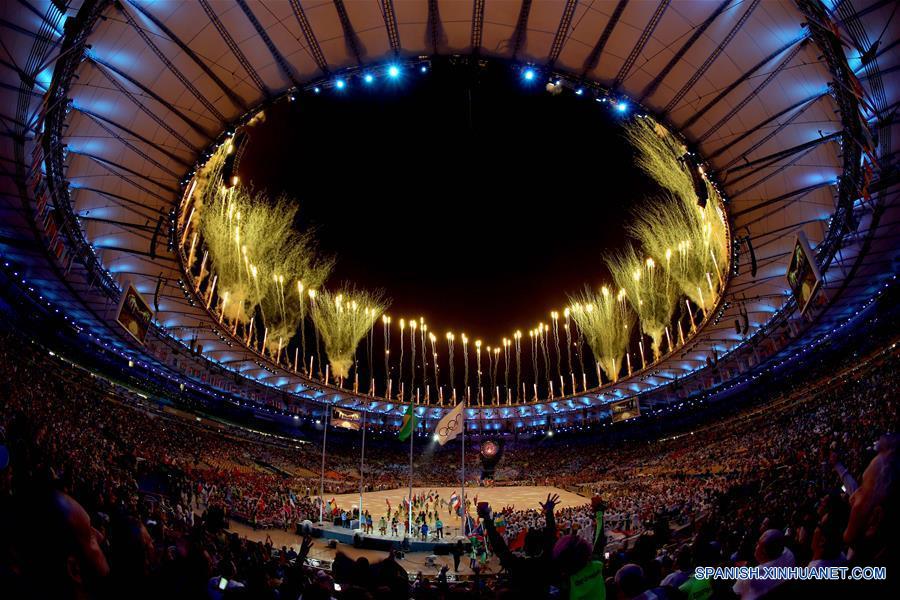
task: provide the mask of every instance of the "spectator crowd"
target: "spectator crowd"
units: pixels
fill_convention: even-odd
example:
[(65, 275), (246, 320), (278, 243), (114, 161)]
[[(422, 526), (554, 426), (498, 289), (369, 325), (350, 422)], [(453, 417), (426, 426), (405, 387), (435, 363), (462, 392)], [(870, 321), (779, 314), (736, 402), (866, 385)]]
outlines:
[[(475, 578), (454, 584), (445, 570), (435, 579), (409, 576), (392, 555), (376, 563), (339, 555), (328, 572), (306, 562), (311, 542), (305, 538), (298, 550), (245, 539), (227, 530), (232, 518), (257, 527), (294, 531), (304, 520), (317, 521), (320, 509), (347, 517), (347, 507), (320, 507), (317, 472), (321, 448), (314, 444), (264, 437), (164, 410), (137, 393), (59, 359), (15, 333), (6, 332), (0, 353), (0, 574), (4, 596), (12, 598), (419, 598), (790, 598), (834, 592), (877, 598), (896, 591), (898, 523), (898, 356), (888, 350), (857, 368), (800, 381), (773, 399), (692, 429), (640, 444), (615, 443), (583, 436), (550, 444), (511, 443), (504, 454), (504, 467), (530, 476), (531, 481), (581, 490), (586, 499), (583, 507), (558, 509), (553, 497), (535, 508), (471, 506), (479, 531), (471, 537), (500, 559), (502, 573), (487, 578), (473, 559)], [(822, 582), (697, 578), (694, 567), (741, 566), (886, 566), (888, 582)], [(405, 448), (384, 443), (366, 451), (372, 487), (401, 487)], [(456, 453), (438, 451), (416, 466), (424, 487), (458, 483)], [(329, 493), (358, 490), (357, 455), (333, 451), (329, 460)], [(431, 495), (417, 503), (417, 532), (434, 531), (450, 500)], [(367, 515), (366, 529), (390, 530), (401, 513)]]

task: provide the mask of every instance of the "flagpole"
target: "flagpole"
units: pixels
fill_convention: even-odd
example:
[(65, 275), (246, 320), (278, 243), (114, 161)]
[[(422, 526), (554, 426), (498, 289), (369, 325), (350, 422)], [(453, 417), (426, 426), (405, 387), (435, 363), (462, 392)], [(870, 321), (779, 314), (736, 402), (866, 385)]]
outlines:
[(326, 451), (327, 433), (331, 415), (331, 407), (326, 402), (325, 407), (327, 414), (325, 421), (325, 425), (323, 437), (321, 469), (320, 484), (320, 517), (319, 522), (323, 523), (324, 499), (324, 475)]
[(465, 537), (465, 517), (467, 513), (466, 507), (465, 490), (465, 435), (466, 425), (465, 404), (466, 400), (463, 397), (462, 426), (462, 430), (461, 457), (462, 461), (461, 470), (461, 491), (462, 489), (461, 506), (462, 511), (461, 518), (461, 534)]
[(364, 471), (365, 438), (366, 430), (366, 412), (364, 409), (363, 413), (362, 440), (360, 470), (360, 485), (359, 508), (359, 517), (361, 528), (366, 529), (362, 527), (363, 511)]
[(412, 520), (412, 494), (413, 472), (413, 443), (416, 425), (415, 418), (415, 414), (412, 408), (412, 398), (411, 400), (411, 415), (412, 431), (410, 435), (409, 474), (409, 497), (408, 495), (409, 519), (407, 529), (407, 535), (411, 538)]

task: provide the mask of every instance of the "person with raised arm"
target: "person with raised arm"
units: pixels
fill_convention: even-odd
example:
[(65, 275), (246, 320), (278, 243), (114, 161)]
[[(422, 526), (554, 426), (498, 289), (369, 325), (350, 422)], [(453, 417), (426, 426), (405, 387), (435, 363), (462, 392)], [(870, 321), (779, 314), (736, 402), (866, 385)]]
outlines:
[(562, 596), (571, 600), (606, 600), (606, 588), (604, 576), (604, 550), (606, 543), (606, 537), (604, 531), (604, 515), (607, 507), (599, 496), (594, 496), (591, 501), (591, 508), (594, 515), (594, 532), (592, 545), (575, 533), (563, 536), (553, 545), (552, 556), (557, 570), (561, 575)]
[(560, 496), (548, 494), (546, 502), (539, 503), (545, 518), (545, 526), (540, 535), (540, 543), (526, 544), (526, 557), (518, 556), (509, 550), (507, 543), (497, 531), (494, 522), (494, 516), (488, 503), (478, 503), (478, 515), (483, 521), (485, 531), (494, 553), (498, 556), (502, 567), (509, 575), (511, 591), (515, 597), (545, 597), (554, 578), (554, 571), (552, 559), (553, 546), (556, 540), (557, 531), (554, 512)]

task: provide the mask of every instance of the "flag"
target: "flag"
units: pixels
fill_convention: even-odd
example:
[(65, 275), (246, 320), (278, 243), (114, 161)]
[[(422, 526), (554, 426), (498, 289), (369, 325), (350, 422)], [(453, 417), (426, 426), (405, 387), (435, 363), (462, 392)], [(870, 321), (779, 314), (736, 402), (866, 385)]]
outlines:
[(601, 509), (596, 512), (595, 517), (595, 521), (594, 544), (596, 545), (599, 538), (603, 535), (604, 523), (604, 511)]
[(505, 517), (501, 514), (495, 517), (494, 525), (496, 529), (499, 534), (503, 535), (506, 529), (506, 524)]
[(464, 534), (467, 538), (473, 532), (475, 528), (474, 521), (470, 515), (466, 514), (464, 521)]
[(461, 504), (458, 494), (454, 491), (451, 495), (450, 500), (450, 506), (451, 510), (458, 512)]
[[(864, 169), (863, 183), (861, 189), (861, 194), (867, 201), (871, 201), (871, 195), (869, 191), (869, 187), (871, 182), (874, 177), (874, 171), (872, 165), (871, 159), (867, 160), (864, 158), (862, 162)], [(867, 154), (866, 158), (868, 158)]]
[(401, 441), (405, 441), (410, 437), (414, 430), (416, 425), (416, 419), (413, 410), (413, 405), (411, 402), (404, 416), (401, 428), (398, 434), (398, 439)]
[(464, 403), (460, 402), (441, 419), (437, 425), (435, 432), (438, 443), (442, 446), (449, 441), (456, 438), (462, 430), (464, 423)]
[(527, 530), (522, 529), (508, 544), (509, 551), (515, 551), (524, 548), (527, 535)]
[(484, 532), (482, 524), (480, 522), (476, 522), (468, 513), (465, 518), (464, 529), (466, 537), (475, 538), (481, 540), (484, 536)]

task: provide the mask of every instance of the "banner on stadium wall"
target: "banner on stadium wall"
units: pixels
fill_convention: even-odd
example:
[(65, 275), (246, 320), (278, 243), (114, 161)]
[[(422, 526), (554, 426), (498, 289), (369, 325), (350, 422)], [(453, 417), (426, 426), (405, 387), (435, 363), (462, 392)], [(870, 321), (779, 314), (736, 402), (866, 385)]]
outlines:
[(749, 353), (748, 358), (748, 367), (753, 368), (760, 363), (760, 358), (757, 349), (753, 347), (752, 352)]
[(640, 416), (639, 400), (635, 397), (630, 399), (624, 400), (612, 403), (609, 406), (613, 423), (628, 420)]
[(796, 236), (794, 246), (786, 275), (787, 281), (801, 313), (804, 314), (815, 296), (821, 284), (821, 276), (808, 242), (804, 232), (800, 231)]
[(331, 422), (332, 426), (353, 430), (361, 430), (362, 413), (361, 412), (334, 407)]
[(143, 345), (153, 317), (153, 311), (132, 284), (128, 282), (120, 299), (116, 321), (137, 341)]
[(730, 365), (725, 365), (720, 367), (722, 377), (722, 381), (728, 381), (735, 377), (737, 371), (734, 366)]

